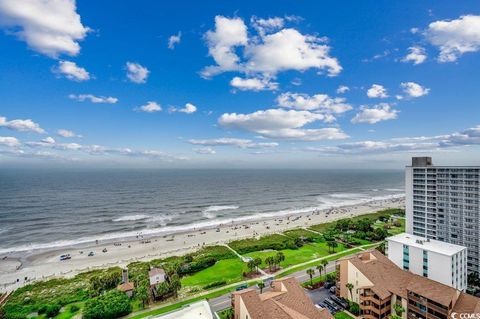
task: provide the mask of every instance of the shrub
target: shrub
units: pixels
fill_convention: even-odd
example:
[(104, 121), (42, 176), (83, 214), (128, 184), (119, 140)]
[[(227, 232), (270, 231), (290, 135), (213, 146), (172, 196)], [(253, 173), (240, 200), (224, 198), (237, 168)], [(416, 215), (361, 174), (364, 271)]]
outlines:
[(71, 305), (69, 309), (70, 312), (73, 313), (77, 312), (80, 308), (76, 305), (74, 304), (75, 305)]
[(190, 263), (186, 263), (180, 266), (178, 270), (178, 274), (181, 275), (185, 275), (194, 273), (202, 270), (212, 266), (216, 263), (216, 259), (212, 257), (209, 257), (205, 258), (197, 259), (197, 260)]
[(132, 307), (129, 299), (125, 294), (117, 290), (111, 290), (105, 294), (95, 298), (91, 299), (86, 302), (84, 311), (83, 316), (84, 319), (112, 319), (127, 315), (132, 311)]
[(282, 235), (274, 234), (275, 235), (264, 236), (258, 239), (248, 239), (233, 241), (228, 245), (241, 254), (245, 254), (250, 252), (266, 250), (278, 250), (290, 249), (294, 250), (298, 249), (298, 247), (293, 239)]
[(221, 281), (216, 281), (211, 283), (204, 286), (203, 289), (205, 290), (216, 287), (222, 286), (226, 284), (227, 282), (223, 280)]
[(61, 307), (60, 305), (56, 304), (49, 304), (51, 305), (47, 305), (46, 309), (45, 314), (47, 317), (48, 318), (52, 318), (59, 314)]

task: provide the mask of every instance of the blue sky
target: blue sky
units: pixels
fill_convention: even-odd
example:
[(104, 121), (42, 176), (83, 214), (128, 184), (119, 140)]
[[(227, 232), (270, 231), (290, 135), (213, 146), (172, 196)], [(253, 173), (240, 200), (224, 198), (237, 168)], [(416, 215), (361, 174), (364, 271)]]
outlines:
[(401, 168), (414, 155), (432, 155), (439, 164), (474, 164), (479, 155), (480, 133), (479, 86), (480, 52), (480, 3), (476, 1), (327, 1), (248, 1), (236, 2), (174, 1), (83, 1), (53, 0), (0, 0), (0, 163), (6, 166), (177, 167), (251, 167), (332, 168), (336, 167)]

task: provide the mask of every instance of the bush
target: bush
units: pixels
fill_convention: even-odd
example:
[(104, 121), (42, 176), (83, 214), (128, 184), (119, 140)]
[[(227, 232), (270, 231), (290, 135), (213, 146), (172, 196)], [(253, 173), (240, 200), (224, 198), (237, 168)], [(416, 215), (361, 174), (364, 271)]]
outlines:
[(91, 299), (86, 302), (84, 311), (83, 316), (84, 319), (112, 319), (127, 315), (132, 311), (132, 307), (129, 299), (125, 294), (117, 290), (111, 290), (105, 294), (95, 298)]
[(214, 265), (218, 261), (214, 258), (212, 257), (208, 257), (206, 258), (202, 258), (192, 262), (183, 264), (178, 270), (178, 274), (181, 275), (185, 275), (195, 273), (202, 270), (210, 267)]
[(282, 235), (275, 234), (273, 235), (264, 236), (258, 239), (248, 239), (233, 241), (228, 245), (241, 254), (245, 254), (250, 252), (268, 250), (276, 250), (278, 251), (286, 249), (290, 249), (294, 250), (298, 249), (298, 247), (293, 239)]
[(75, 305), (71, 305), (69, 309), (70, 312), (73, 313), (77, 312), (80, 308), (76, 305), (74, 304)]
[(349, 312), (350, 312), (355, 315), (359, 315), (360, 313), (360, 308), (358, 304), (354, 302), (350, 301), (349, 302)]
[(56, 304), (49, 304), (51, 305), (47, 305), (46, 309), (45, 314), (47, 317), (48, 318), (52, 318), (59, 314), (61, 307), (60, 305)]
[(47, 309), (47, 306), (49, 305), (45, 304), (39, 307), (37, 312), (39, 313), (37, 314), (45, 314)]
[(226, 284), (227, 282), (223, 280), (221, 281), (216, 281), (211, 283), (204, 286), (203, 289), (205, 290), (216, 287), (222, 286)]

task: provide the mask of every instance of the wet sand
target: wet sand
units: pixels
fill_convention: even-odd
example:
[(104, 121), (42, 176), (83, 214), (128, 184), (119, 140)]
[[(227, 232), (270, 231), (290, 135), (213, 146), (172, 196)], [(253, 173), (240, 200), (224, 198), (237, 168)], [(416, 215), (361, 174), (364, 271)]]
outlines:
[[(176, 255), (182, 255), (200, 248), (204, 245), (224, 244), (234, 240), (281, 232), (292, 228), (307, 227), (311, 225), (329, 222), (337, 219), (353, 217), (387, 208), (404, 208), (404, 198), (392, 198), (358, 205), (322, 210), (306, 213), (233, 224), (225, 224), (220, 226), (172, 234), (156, 236), (127, 238), (121, 241), (102, 241), (52, 249), (18, 252), (0, 255), (0, 291), (12, 290), (36, 280), (42, 280), (57, 277), (71, 277), (78, 273), (90, 270), (115, 266), (121, 267), (138, 260), (144, 261)], [(58, 258), (63, 254), (71, 254), (71, 259), (62, 261)], [(94, 256), (88, 256), (89, 252), (93, 252)], [(102, 252), (105, 248), (107, 252)]]

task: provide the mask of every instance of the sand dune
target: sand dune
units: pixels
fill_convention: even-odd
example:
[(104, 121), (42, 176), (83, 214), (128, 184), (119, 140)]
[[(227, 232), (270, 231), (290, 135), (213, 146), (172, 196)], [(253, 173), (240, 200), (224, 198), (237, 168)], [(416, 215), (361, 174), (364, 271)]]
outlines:
[[(385, 208), (393, 208), (404, 207), (404, 198), (395, 198), (370, 202), (359, 205), (322, 210), (306, 213), (235, 224), (225, 224), (217, 228), (197, 229), (187, 232), (144, 238), (126, 238), (122, 241), (92, 243), (41, 251), (19, 252), (0, 256), (0, 291), (11, 290), (33, 281), (62, 276), (72, 276), (78, 273), (94, 269), (116, 266), (122, 266), (137, 260), (146, 260), (184, 254), (197, 249), (204, 245), (222, 244), (234, 240), (284, 231), (290, 229), (328, 222), (337, 219), (351, 217), (379, 210)], [(72, 259), (60, 262), (59, 256), (63, 254), (70, 254)], [(89, 252), (94, 252), (94, 256), (88, 256)], [(105, 248), (108, 252), (102, 252)]]

